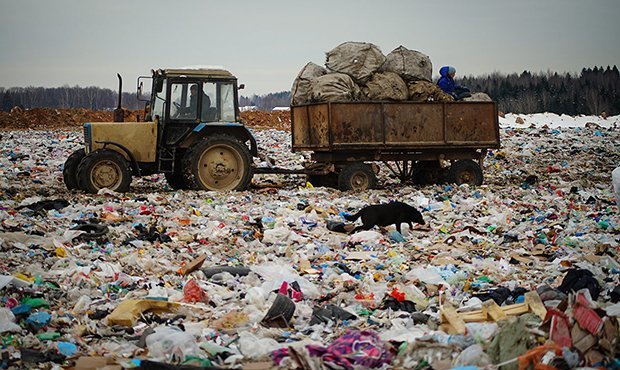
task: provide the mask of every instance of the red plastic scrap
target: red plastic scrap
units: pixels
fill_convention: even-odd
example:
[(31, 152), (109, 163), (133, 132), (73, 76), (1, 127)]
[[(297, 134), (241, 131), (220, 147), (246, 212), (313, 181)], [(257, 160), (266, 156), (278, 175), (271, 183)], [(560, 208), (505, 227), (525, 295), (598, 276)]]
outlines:
[(389, 295), (399, 302), (402, 302), (406, 300), (406, 297), (404, 292), (401, 292), (396, 288), (395, 287)]
[(603, 326), (603, 319), (595, 312), (596, 304), (587, 298), (584, 293), (579, 293), (576, 298), (575, 303), (573, 306), (572, 313), (574, 318), (580, 326), (582, 328), (593, 334), (599, 333)]
[(563, 347), (572, 347), (571, 329), (570, 331), (569, 321), (568, 317), (562, 312), (548, 307), (547, 311), (547, 315), (544, 321), (546, 322), (550, 322), (550, 329), (549, 338), (555, 343)]
[(601, 329), (603, 325), (602, 318), (593, 310), (582, 305), (576, 304), (573, 308), (573, 315), (575, 319), (582, 328), (588, 331), (593, 334), (597, 334)]
[(278, 293), (285, 295), (297, 302), (301, 301), (303, 299), (303, 295), (301, 291), (296, 289), (285, 281), (283, 281), (280, 288), (279, 289)]
[(533, 368), (537, 370), (550, 369), (554, 369), (554, 367), (540, 363), (544, 355), (549, 352), (552, 351), (558, 356), (562, 354), (562, 348), (558, 344), (550, 343), (546, 343), (546, 344), (536, 347), (528, 351), (524, 354), (518, 357), (518, 370), (524, 370)]
[(191, 279), (183, 286), (184, 301), (190, 303), (194, 303), (201, 302), (208, 303), (209, 299), (207, 293), (203, 291), (195, 281)]
[(567, 318), (563, 317), (559, 315), (554, 315), (551, 320), (550, 339), (557, 344), (563, 347), (572, 347), (572, 342), (569, 324)]

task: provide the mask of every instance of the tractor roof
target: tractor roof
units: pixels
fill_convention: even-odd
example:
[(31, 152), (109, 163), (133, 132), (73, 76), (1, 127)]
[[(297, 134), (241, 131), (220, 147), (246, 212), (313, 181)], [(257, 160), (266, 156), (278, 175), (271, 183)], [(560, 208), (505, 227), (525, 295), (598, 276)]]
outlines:
[(179, 77), (183, 76), (192, 77), (205, 77), (234, 78), (234, 76), (228, 71), (221, 67), (199, 66), (195, 67), (171, 68), (160, 70), (162, 74), (164, 74), (169, 77)]

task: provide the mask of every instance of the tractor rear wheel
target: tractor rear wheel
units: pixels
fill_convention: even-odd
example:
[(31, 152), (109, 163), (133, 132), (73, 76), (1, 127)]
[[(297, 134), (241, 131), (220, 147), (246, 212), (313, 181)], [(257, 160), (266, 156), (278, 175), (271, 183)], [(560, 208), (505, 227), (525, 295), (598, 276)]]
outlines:
[(79, 164), (86, 155), (83, 147), (73, 152), (67, 159), (64, 164), (63, 169), (63, 180), (68, 190), (79, 189), (79, 183), (77, 175), (77, 172)]
[(185, 154), (183, 161), (184, 180), (191, 189), (200, 190), (228, 191), (233, 190), (246, 190), (252, 178), (252, 158), (248, 148), (234, 137), (227, 135), (214, 135), (198, 141), (191, 146)]
[(132, 172), (129, 163), (124, 156), (113, 150), (105, 149), (101, 149), (90, 153), (83, 158), (78, 167), (77, 175), (79, 183), (79, 187), (89, 193), (96, 193), (103, 188), (107, 188), (113, 191), (120, 192), (124, 192), (128, 191), (132, 178)]

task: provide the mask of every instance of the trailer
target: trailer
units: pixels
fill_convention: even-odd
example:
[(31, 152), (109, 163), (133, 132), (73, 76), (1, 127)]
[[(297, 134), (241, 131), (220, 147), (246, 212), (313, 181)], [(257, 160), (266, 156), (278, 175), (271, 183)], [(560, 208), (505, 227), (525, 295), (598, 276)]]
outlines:
[(255, 169), (255, 173), (304, 173), (308, 175), (310, 182), (316, 185), (336, 186), (342, 190), (364, 190), (376, 186), (379, 167), (376, 162), (381, 162), (401, 181), (422, 184), (446, 181), (458, 184), (480, 185), (483, 181), (483, 161), (488, 149), (500, 148), (498, 113), (496, 104), (492, 102), (452, 102), (448, 103), (430, 102), (425, 103), (403, 102), (328, 102), (291, 106), (291, 117), (292, 151), (311, 151), (310, 161), (304, 164), (305, 170), (289, 171), (282, 169)]

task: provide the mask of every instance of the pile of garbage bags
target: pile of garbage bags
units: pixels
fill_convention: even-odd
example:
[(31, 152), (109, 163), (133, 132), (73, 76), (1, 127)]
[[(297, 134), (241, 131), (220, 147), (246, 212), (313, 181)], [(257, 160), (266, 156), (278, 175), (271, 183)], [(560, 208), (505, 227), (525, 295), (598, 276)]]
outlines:
[[(620, 214), (612, 186), (611, 172), (620, 162), (618, 128), (503, 127), (501, 149), (489, 152), (484, 168), (486, 186), (474, 187), (447, 184), (418, 187), (401, 184), (386, 171), (380, 172), (380, 188), (359, 194), (314, 186), (301, 175), (257, 177), (248, 192), (173, 191), (159, 174), (133, 180), (130, 193), (120, 194), (104, 190), (96, 195), (67, 191), (62, 182), (63, 160), (82, 144), (79, 131), (4, 131), (0, 151), (0, 367), (191, 369), (196, 368), (383, 368), (522, 367), (544, 365), (560, 368), (587, 366), (617, 368), (620, 299)], [(420, 210), (427, 225), (403, 226), (401, 234), (392, 226), (347, 234), (353, 225), (343, 217), (369, 205), (393, 201), (404, 201)], [(261, 150), (283, 167), (299, 167), (308, 153), (291, 153), (289, 131), (268, 129), (254, 131)]]
[[(441, 102), (454, 101), (451, 95), (445, 93), (432, 82), (432, 64), (429, 56), (421, 52), (400, 46), (385, 56), (375, 44), (364, 42), (345, 42), (326, 53), (325, 68), (310, 61), (300, 71), (293, 84), (291, 91), (292, 105), (319, 102), (380, 101), (412, 101), (416, 102), (437, 101)], [(473, 101), (488, 101), (491, 99), (484, 93), (476, 93), (467, 99)]]

